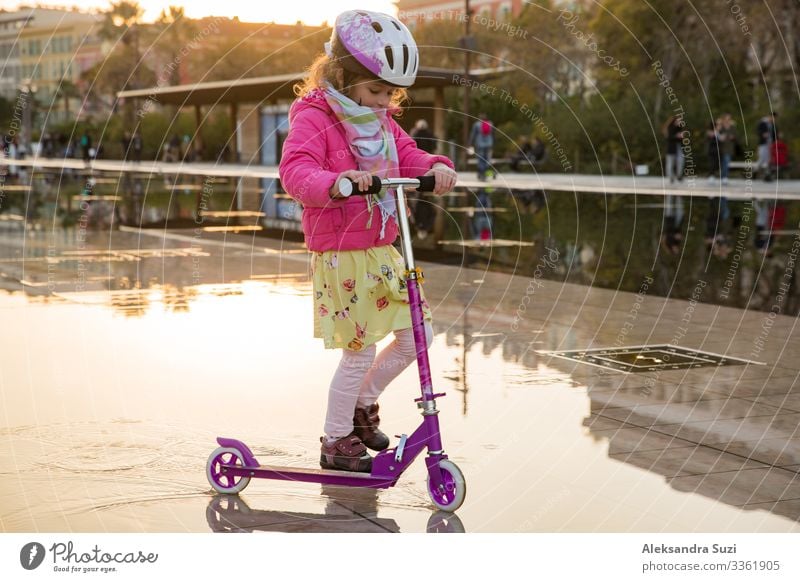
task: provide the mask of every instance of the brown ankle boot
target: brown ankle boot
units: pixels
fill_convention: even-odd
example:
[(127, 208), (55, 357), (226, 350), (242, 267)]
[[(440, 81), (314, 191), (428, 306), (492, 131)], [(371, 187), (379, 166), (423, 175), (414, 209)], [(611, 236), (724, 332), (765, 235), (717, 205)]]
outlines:
[(354, 432), (369, 449), (376, 451), (380, 451), (386, 449), (389, 445), (389, 439), (386, 434), (379, 430), (380, 419), (378, 415), (379, 405), (376, 402), (368, 407), (356, 407), (353, 421), (354, 427)]
[(327, 445), (326, 436), (320, 437), (321, 449), (320, 466), (324, 469), (328, 469), (361, 472), (370, 472), (372, 467), (372, 458), (367, 452), (365, 445), (356, 435), (352, 433)]

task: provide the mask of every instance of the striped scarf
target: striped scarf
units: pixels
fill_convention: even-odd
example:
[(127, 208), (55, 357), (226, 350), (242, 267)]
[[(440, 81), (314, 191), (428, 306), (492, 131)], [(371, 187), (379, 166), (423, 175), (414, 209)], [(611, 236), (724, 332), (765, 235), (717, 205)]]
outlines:
[[(384, 178), (397, 177), (399, 173), (399, 164), (396, 146), (386, 110), (361, 106), (328, 84), (323, 92), (324, 97), (344, 129), (348, 143), (360, 170)], [(379, 195), (367, 195), (369, 217), (367, 228), (371, 227), (372, 217), (372, 210), (375, 204), (379, 205), (382, 219), (380, 237), (384, 236), (386, 223), (391, 215), (397, 222), (397, 209), (393, 191), (386, 189)]]

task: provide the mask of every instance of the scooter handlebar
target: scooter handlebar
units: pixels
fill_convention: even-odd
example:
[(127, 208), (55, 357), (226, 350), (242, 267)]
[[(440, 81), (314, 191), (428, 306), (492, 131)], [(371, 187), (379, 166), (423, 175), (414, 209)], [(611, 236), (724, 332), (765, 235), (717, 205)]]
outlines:
[(435, 188), (435, 176), (420, 176), (414, 179), (383, 179), (373, 175), (370, 187), (364, 191), (359, 191), (355, 182), (347, 178), (343, 178), (339, 181), (338, 186), (339, 191), (342, 196), (377, 194), (384, 188), (402, 185), (414, 188), (419, 192), (432, 192)]

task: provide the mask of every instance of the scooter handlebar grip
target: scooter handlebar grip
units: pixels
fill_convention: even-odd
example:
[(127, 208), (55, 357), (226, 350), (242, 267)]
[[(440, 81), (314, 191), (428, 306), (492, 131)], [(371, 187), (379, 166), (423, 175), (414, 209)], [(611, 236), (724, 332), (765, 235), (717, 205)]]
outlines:
[(417, 179), (420, 181), (420, 185), (417, 189), (418, 192), (433, 192), (435, 189), (435, 176), (420, 176)]
[(372, 175), (372, 183), (366, 191), (359, 191), (356, 183), (348, 178), (343, 178), (340, 180), (338, 185), (340, 194), (346, 197), (353, 195), (364, 195), (380, 193), (382, 186), (381, 179), (377, 176)]
[[(382, 180), (377, 176), (372, 176), (372, 185), (365, 191), (359, 191), (355, 182), (347, 178), (343, 178), (339, 181), (338, 188), (341, 195), (347, 197), (354, 195), (364, 195), (381, 193), (382, 185)], [(435, 188), (435, 176), (420, 176), (415, 179), (419, 180), (420, 184), (416, 190), (419, 192), (433, 192)]]

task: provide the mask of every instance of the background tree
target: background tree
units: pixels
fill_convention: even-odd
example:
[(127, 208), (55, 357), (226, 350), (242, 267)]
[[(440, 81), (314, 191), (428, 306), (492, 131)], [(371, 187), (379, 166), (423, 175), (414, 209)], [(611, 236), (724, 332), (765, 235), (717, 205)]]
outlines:
[[(84, 77), (93, 83), (95, 92), (101, 99), (106, 96), (112, 103), (116, 102), (116, 92), (127, 89), (135, 89), (152, 86), (155, 80), (155, 74), (143, 62), (140, 47), (144, 26), (142, 22), (143, 10), (138, 2), (125, 0), (117, 2), (112, 2), (109, 9), (104, 14), (104, 18), (98, 33), (100, 37), (111, 43), (112, 49), (104, 61), (84, 73)], [(123, 108), (123, 114), (128, 124), (134, 125), (134, 104), (126, 103)]]
[[(149, 31), (151, 46), (160, 57), (160, 61), (166, 65), (176, 64), (180, 51), (190, 43), (193, 37), (197, 32), (197, 27), (195, 22), (185, 17), (184, 7), (171, 6), (167, 9), (163, 9), (154, 25)], [(180, 84), (180, 67), (172, 66), (159, 75), (160, 84), (172, 86)]]

